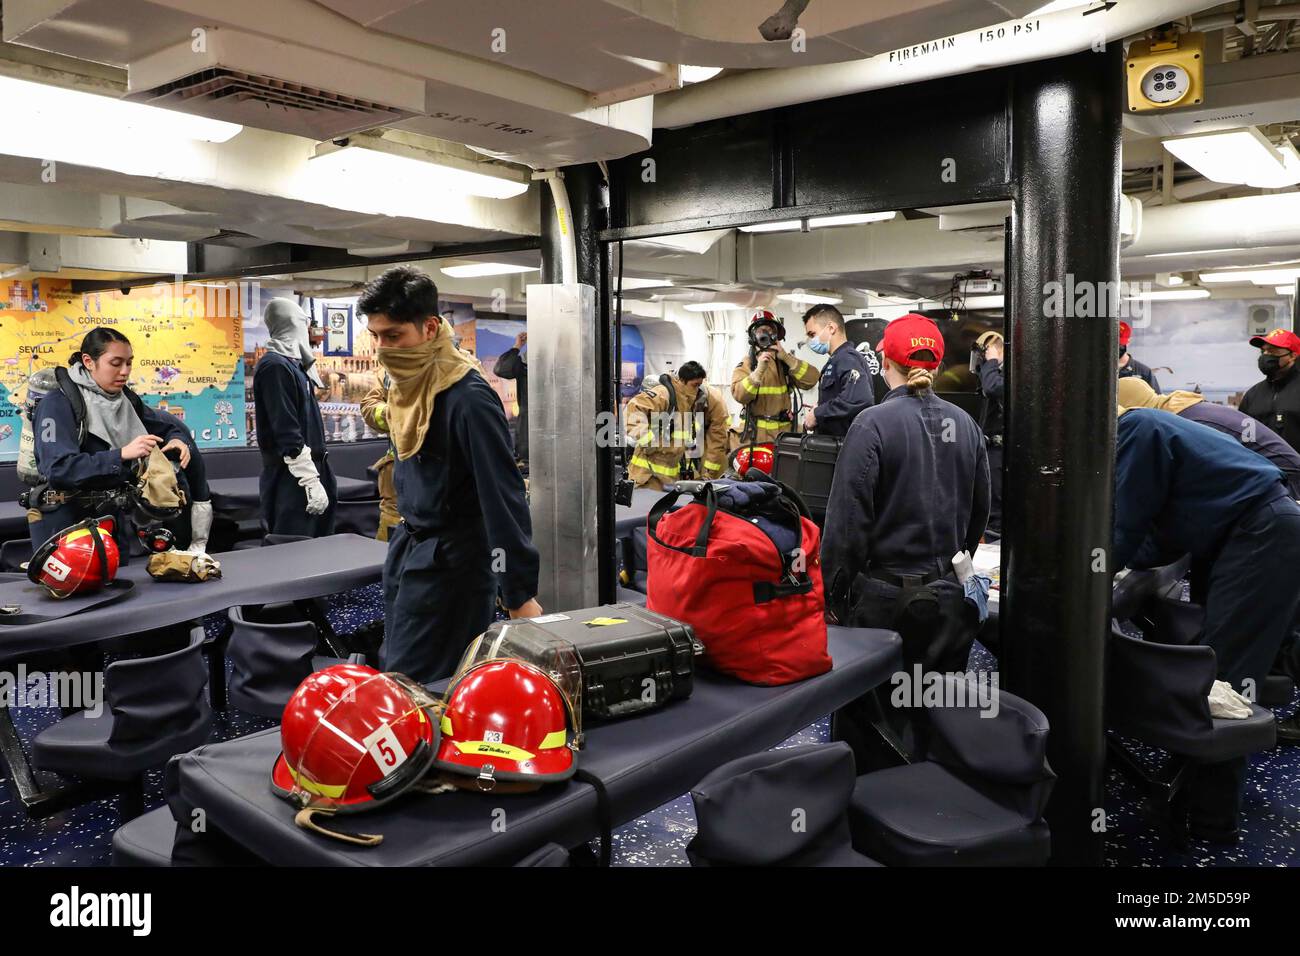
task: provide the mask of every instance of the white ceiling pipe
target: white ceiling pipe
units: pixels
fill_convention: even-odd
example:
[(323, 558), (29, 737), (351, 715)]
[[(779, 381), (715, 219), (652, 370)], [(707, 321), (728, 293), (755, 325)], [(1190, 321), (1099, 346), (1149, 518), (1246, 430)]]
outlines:
[(1090, 49), (1101, 39), (1113, 44), (1155, 26), (1218, 5), (1201, 0), (1120, 0), (1112, 7), (1085, 15), (1085, 8), (1077, 7), (1039, 16), (1032, 16), (851, 62), (754, 71), (718, 79), (655, 97), (655, 127), (679, 127), (724, 117), (1071, 54)]
[(1123, 252), (1126, 257), (1143, 256), (1216, 249), (1254, 248), (1300, 245), (1300, 192), (1176, 204), (1145, 208), (1138, 239)]

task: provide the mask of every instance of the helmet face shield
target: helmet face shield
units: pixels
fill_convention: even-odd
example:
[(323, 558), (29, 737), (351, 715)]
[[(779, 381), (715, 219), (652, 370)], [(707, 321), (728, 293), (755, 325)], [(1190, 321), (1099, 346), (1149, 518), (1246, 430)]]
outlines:
[(581, 744), (581, 666), (574, 645), (550, 634), (542, 625), (526, 620), (497, 623), (469, 646), (447, 691), (441, 719), (441, 740), (435, 766), (454, 776), (475, 778), (475, 786), (489, 792), (502, 781), (513, 786), (533, 787), (570, 778), (576, 769), (576, 752)]
[(344, 813), (373, 808), (400, 796), (426, 773), (436, 753), (438, 744), (437, 699), (403, 675), (378, 672), (362, 665), (344, 664), (315, 673), (305, 680), (288, 703), (282, 722), (282, 752), (272, 771), (272, 788), (297, 806)]

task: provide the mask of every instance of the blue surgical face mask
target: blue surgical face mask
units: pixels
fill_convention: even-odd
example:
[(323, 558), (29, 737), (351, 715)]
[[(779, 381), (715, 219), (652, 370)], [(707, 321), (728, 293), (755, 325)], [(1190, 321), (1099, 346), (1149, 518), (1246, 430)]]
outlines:
[(829, 342), (821, 340), (819, 337), (815, 336), (808, 340), (807, 347), (816, 354), (823, 355), (829, 354), (830, 348)]

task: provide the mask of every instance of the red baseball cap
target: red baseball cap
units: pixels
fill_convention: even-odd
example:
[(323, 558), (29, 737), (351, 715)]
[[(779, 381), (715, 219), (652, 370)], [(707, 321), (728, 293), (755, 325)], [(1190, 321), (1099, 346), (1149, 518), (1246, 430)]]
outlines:
[[(941, 364), (944, 353), (944, 340), (937, 326), (932, 320), (915, 313), (909, 313), (893, 321), (886, 326), (882, 343), (885, 356), (898, 364), (933, 370)], [(914, 359), (915, 352), (930, 351), (936, 357), (931, 361)]]
[(1265, 344), (1286, 349), (1300, 355), (1300, 337), (1288, 330), (1279, 328), (1273, 330), (1265, 336), (1256, 336), (1249, 339), (1249, 344), (1257, 348), (1262, 348)]
[(1121, 321), (1119, 324), (1119, 344), (1126, 347), (1130, 342), (1132, 334), (1132, 328), (1127, 322)]

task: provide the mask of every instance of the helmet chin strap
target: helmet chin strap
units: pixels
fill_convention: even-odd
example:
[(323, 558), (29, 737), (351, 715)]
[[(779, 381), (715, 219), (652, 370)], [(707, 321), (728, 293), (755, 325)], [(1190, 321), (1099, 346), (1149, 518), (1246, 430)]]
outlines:
[(316, 821), (316, 816), (332, 816), (335, 811), (323, 808), (304, 808), (295, 815), (294, 822), (300, 828), (353, 846), (370, 847), (379, 845), (384, 840), (381, 834), (353, 834), (327, 828)]

